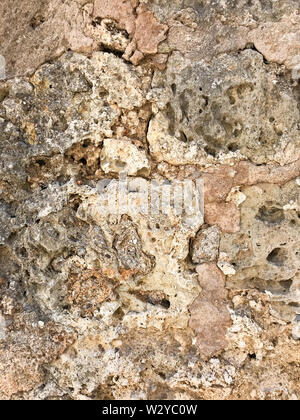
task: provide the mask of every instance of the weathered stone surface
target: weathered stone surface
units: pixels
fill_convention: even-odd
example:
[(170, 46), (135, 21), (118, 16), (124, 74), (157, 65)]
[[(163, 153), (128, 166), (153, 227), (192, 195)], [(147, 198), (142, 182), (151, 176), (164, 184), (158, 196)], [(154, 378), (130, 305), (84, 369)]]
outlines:
[(284, 184), (293, 179), (297, 178), (300, 172), (300, 159), (297, 159), (297, 154), (295, 162), (285, 166), (275, 166), (271, 165), (267, 166), (256, 166), (249, 162), (242, 162), (237, 165), (236, 170), (236, 174), (234, 179), (235, 185), (253, 185), (261, 183), (280, 184)]
[(225, 278), (219, 269), (212, 263), (207, 263), (199, 266), (197, 270), (199, 277), (199, 281), (202, 288), (201, 294), (193, 303), (190, 307), (191, 317), (189, 325), (192, 329), (196, 331), (197, 337), (197, 342), (199, 346), (200, 352), (206, 359), (216, 354), (226, 346), (226, 335), (227, 329), (231, 324), (231, 318), (225, 303), (227, 295), (225, 287)]
[(184, 59), (179, 53), (174, 53), (168, 62), (168, 70), (156, 74), (152, 84), (153, 88), (164, 87), (171, 95), (163, 110), (157, 110), (150, 124), (148, 136), (151, 153), (157, 161), (166, 161), (172, 164), (200, 164), (215, 163), (219, 160), (234, 161), (246, 158), (259, 165), (270, 161), (286, 163), (286, 147), (290, 143), (299, 151), (299, 132), (297, 124), (299, 113), (296, 101), (290, 87), (279, 82), (280, 78), (278, 70), (263, 63), (263, 57), (255, 51), (246, 50), (239, 53), (228, 53), (215, 58), (209, 63)]
[[(3, 55), (6, 61), (6, 74), (8, 78), (18, 76), (31, 74), (41, 65), (47, 61), (58, 57), (69, 48), (78, 52), (91, 52), (93, 47), (93, 40), (85, 35), (84, 30), (85, 24), (91, 20), (88, 11), (79, 7), (78, 1), (70, 1), (62, 2), (59, 0), (42, 1), (38, 0), (26, 0), (21, 3), (16, 3), (12, 8), (10, 3), (6, 1), (1, 2), (0, 9), (0, 31), (1, 45), (0, 54)], [(12, 22), (16, 22), (13, 29)]]
[(219, 226), (222, 231), (229, 233), (234, 233), (240, 231), (240, 211), (234, 203), (210, 203), (205, 206), (205, 219), (208, 224), (213, 225), (215, 224)]
[(226, 3), (213, 0), (202, 2), (195, 0), (188, 0), (179, 6), (179, 1), (174, 1), (168, 7), (165, 2), (162, 11), (157, 4), (150, 5), (157, 15), (167, 16), (169, 25), (168, 42), (169, 48), (180, 52), (186, 56), (193, 58), (200, 56), (206, 61), (210, 61), (214, 56), (227, 51), (236, 51), (244, 49), (250, 46), (255, 48), (271, 62), (284, 64), (290, 69), (295, 64), (294, 60), (300, 53), (299, 38), (299, 9), (297, 1), (284, 0), (275, 2), (271, 1), (255, 0), (250, 2), (242, 0), (232, 1)]
[(121, 0), (123, 1), (115, 0), (96, 0), (94, 4), (93, 14), (95, 18), (109, 18), (117, 21), (121, 28), (126, 30), (130, 34), (134, 33), (135, 29), (135, 15), (134, 13), (136, 5), (134, 1), (130, 0)]
[(299, 326), (300, 322), (299, 196), (300, 180), (299, 85), (300, 28), (298, 0), (202, 0), (64, 0), (10, 2), (1, 0), (0, 11), (0, 399), (23, 400), (69, 399), (80, 400), (151, 399), (296, 400), (300, 398)]
[[(116, 22), (118, 28), (126, 30), (130, 43), (125, 46), (124, 57), (136, 65), (144, 58), (144, 55), (153, 55), (157, 53), (159, 44), (165, 40), (168, 27), (159, 23), (153, 13), (149, 10), (145, 4), (139, 4), (139, 0), (95, 0), (93, 15), (95, 19), (111, 19)], [(122, 51), (122, 48), (116, 48)]]
[[(299, 268), (299, 232), (299, 187), (295, 189), (295, 181), (291, 181), (282, 187), (270, 184), (261, 184), (257, 186), (248, 187), (242, 190), (248, 199), (241, 205), (241, 229), (239, 233), (231, 236), (226, 235), (221, 241), (220, 252), (227, 254), (230, 263), (234, 264), (236, 274), (230, 277), (228, 284), (232, 287), (254, 287), (272, 292), (280, 300), (285, 298), (297, 301), (297, 275)], [(293, 318), (295, 313), (292, 305), (282, 309)]]
[(105, 173), (119, 173), (123, 172), (131, 176), (136, 175), (149, 175), (150, 170), (150, 166), (144, 149), (140, 150), (137, 146), (125, 140), (106, 139), (104, 142), (101, 157), (101, 167)]
[(136, 29), (135, 38), (136, 43), (139, 51), (145, 54), (156, 54), (158, 51), (158, 47), (161, 42), (166, 38), (166, 34), (168, 27), (159, 23), (155, 17), (152, 12), (149, 11), (145, 5), (140, 5), (137, 11)]
[[(36, 319), (34, 312), (31, 313), (17, 314), (13, 317), (9, 316), (4, 317), (2, 326), (3, 334), (0, 341), (1, 356), (0, 357), (0, 370), (1, 374), (0, 385), (0, 399), (8, 399), (14, 394), (30, 390), (43, 382), (44, 375), (41, 367), (53, 361), (62, 354), (74, 339), (71, 334), (66, 331), (52, 322), (46, 322)], [(2, 301), (2, 307), (4, 298)]]

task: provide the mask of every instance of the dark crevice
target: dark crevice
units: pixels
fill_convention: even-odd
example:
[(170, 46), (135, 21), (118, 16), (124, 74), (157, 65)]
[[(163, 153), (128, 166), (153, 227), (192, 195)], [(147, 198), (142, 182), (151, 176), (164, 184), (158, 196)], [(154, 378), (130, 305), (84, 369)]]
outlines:
[(102, 45), (101, 47), (101, 51), (107, 53), (112, 54), (117, 57), (120, 58), (125, 61), (123, 57), (124, 52), (108, 48), (108, 47)]

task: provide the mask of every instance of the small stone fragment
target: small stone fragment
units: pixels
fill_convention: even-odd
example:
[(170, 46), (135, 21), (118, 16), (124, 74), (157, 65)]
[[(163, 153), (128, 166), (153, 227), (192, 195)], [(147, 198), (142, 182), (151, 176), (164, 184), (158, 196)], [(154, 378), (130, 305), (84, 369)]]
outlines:
[(121, 29), (125, 29), (130, 37), (131, 41), (127, 47), (124, 56), (125, 60), (130, 60), (135, 66), (143, 59), (144, 55), (155, 55), (158, 51), (158, 46), (166, 37), (166, 33), (168, 29), (167, 25), (160, 24), (152, 12), (148, 10), (146, 5), (142, 4), (138, 7), (138, 2), (130, 0), (96, 0), (93, 13), (95, 18), (110, 19), (115, 20)]
[(292, 331), (292, 335), (293, 339), (298, 340), (300, 340), (300, 326), (299, 322), (295, 325), (294, 326)]
[(194, 264), (201, 264), (205, 262), (209, 262), (217, 260), (220, 241), (220, 234), (219, 229), (215, 226), (205, 228), (200, 231), (195, 238), (192, 243), (192, 260)]
[(68, 288), (68, 295), (66, 301), (69, 306), (70, 304), (71, 311), (75, 311), (78, 309), (80, 314), (86, 316), (92, 316), (99, 307), (111, 294), (117, 284), (105, 277), (101, 272), (94, 270), (88, 270), (75, 274), (71, 274), (69, 279)]
[(204, 184), (205, 200), (208, 203), (218, 201), (225, 201), (226, 197), (230, 192), (233, 184), (233, 176), (234, 172), (224, 169), (223, 171), (219, 171), (212, 173), (205, 173), (203, 176), (204, 180)]

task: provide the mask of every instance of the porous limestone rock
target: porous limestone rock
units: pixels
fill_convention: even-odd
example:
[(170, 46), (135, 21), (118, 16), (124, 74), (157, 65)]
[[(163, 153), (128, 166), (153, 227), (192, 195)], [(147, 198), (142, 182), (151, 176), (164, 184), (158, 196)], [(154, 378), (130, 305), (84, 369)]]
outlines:
[(155, 55), (158, 51), (158, 45), (165, 40), (168, 26), (160, 23), (144, 3), (139, 4), (139, 0), (95, 0), (93, 12), (94, 19), (109, 19), (116, 23), (116, 27), (125, 31), (125, 36), (130, 39), (130, 43), (125, 46), (124, 57), (137, 65), (143, 59), (145, 55)]
[(17, 2), (1, 0), (0, 11), (0, 399), (23, 400), (207, 399), (212, 400), (296, 400), (300, 398), (300, 291), (299, 194), (300, 164), (299, 101), (300, 29), (298, 0), (64, 0), (25, 0)]
[(207, 262), (216, 261), (219, 253), (220, 237), (219, 229), (215, 226), (211, 226), (200, 231), (196, 236), (192, 244), (192, 251), (191, 255), (193, 263), (197, 264), (201, 264)]

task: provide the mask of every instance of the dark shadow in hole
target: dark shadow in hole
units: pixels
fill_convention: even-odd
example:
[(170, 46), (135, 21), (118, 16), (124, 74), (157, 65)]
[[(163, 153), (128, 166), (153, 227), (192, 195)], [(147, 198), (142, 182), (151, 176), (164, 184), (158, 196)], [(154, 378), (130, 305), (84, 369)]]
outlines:
[(272, 264), (280, 267), (284, 265), (284, 264), (287, 259), (287, 253), (285, 249), (281, 248), (276, 248), (268, 255), (267, 260), (268, 262)]

